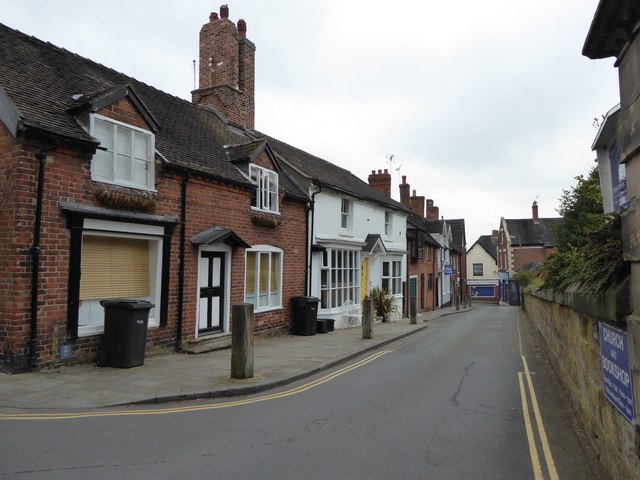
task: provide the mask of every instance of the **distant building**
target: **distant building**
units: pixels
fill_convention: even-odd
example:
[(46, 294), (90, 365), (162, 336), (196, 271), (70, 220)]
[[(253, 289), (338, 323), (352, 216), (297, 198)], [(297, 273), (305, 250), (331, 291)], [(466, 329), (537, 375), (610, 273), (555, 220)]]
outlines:
[(546, 218), (539, 218), (537, 201), (532, 203), (532, 218), (526, 219), (509, 219), (501, 218), (498, 239), (498, 272), (500, 283), (500, 297), (504, 302), (509, 300), (508, 290), (511, 279), (516, 272), (537, 270), (548, 256), (555, 251), (555, 242), (553, 229), (561, 219), (560, 217)]
[(486, 235), (480, 236), (467, 252), (466, 256), (467, 270), (468, 277), (467, 282), (468, 289), (467, 294), (475, 301), (495, 302), (500, 301), (497, 258), (498, 244), (498, 230), (494, 230), (491, 235)]

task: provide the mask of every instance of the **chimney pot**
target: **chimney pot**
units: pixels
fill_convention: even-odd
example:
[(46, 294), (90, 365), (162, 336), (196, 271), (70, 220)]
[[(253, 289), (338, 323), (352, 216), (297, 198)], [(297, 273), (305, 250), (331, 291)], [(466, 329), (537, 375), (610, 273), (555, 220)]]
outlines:
[(406, 184), (406, 175), (403, 175), (402, 178), (402, 183), (405, 184)]
[(220, 17), (223, 18), (228, 18), (229, 16), (229, 9), (228, 5), (222, 5), (220, 8)]
[(415, 188), (412, 192), (412, 196), (414, 196), (415, 198), (416, 194), (416, 190)]
[(243, 19), (239, 19), (237, 25), (237, 29), (241, 37), (245, 37), (246, 36), (247, 28), (246, 21)]
[(212, 12), (210, 15), (209, 20), (212, 21), (217, 20), (219, 19), (218, 14), (217, 12)]
[(388, 169), (384, 169), (384, 173), (387, 174), (388, 173)]

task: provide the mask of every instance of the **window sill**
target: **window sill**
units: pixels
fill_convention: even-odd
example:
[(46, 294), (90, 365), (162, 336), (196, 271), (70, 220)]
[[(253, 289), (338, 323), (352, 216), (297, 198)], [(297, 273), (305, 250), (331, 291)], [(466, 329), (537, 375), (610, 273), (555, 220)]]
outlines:
[(276, 306), (274, 307), (264, 307), (260, 309), (255, 309), (253, 313), (257, 315), (265, 313), (280, 311), (282, 311), (285, 309), (281, 306)]
[[(104, 325), (89, 325), (85, 326), (78, 326), (78, 337), (82, 338), (104, 334)], [(152, 321), (150, 320), (147, 327), (147, 330), (159, 327), (159, 324), (156, 320)]]

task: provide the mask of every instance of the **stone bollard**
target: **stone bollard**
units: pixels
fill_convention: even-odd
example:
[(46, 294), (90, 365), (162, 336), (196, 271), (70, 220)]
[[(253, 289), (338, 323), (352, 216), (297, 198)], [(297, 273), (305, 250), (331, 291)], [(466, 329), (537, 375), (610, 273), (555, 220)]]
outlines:
[(236, 379), (245, 379), (254, 377), (253, 327), (254, 319), (253, 304), (244, 303), (232, 306), (232, 352), (231, 359), (231, 378)]
[(455, 295), (455, 306), (456, 310), (460, 310), (460, 295)]
[(409, 312), (410, 324), (414, 324), (413, 325), (417, 324), (417, 299), (415, 296), (411, 296), (410, 299), (409, 308)]
[(373, 299), (368, 297), (363, 301), (368, 304), (363, 308), (362, 329), (362, 339), (373, 339)]

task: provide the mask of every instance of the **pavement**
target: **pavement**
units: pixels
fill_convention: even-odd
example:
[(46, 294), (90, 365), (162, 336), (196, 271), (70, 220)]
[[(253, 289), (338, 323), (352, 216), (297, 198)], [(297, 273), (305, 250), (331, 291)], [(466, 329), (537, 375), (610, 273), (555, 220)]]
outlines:
[(374, 323), (372, 339), (362, 339), (361, 327), (341, 329), (332, 332), (307, 336), (288, 335), (254, 339), (254, 376), (249, 379), (230, 379), (231, 349), (220, 350), (201, 354), (172, 353), (146, 356), (143, 366), (128, 368), (99, 367), (94, 364), (69, 366), (15, 375), (0, 373), (0, 412), (5, 414), (44, 410), (88, 409), (124, 405), (173, 402), (257, 393), (289, 384), (345, 363), (367, 352), (375, 350), (395, 341), (430, 328), (431, 324), (449, 315), (462, 314), (469, 311), (474, 307), (461, 308), (449, 307), (417, 315), (417, 324), (411, 324), (406, 318), (396, 322)]

